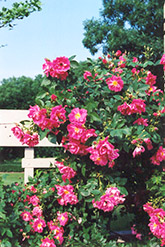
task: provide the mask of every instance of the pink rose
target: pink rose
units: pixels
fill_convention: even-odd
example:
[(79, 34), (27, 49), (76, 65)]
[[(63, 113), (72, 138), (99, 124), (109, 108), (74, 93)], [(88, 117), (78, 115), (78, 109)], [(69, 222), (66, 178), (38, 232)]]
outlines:
[(118, 77), (113, 75), (112, 77), (106, 79), (106, 83), (108, 84), (108, 88), (113, 91), (118, 92), (122, 90), (124, 84), (122, 79), (120, 79), (122, 78), (118, 76)]
[(86, 121), (87, 114), (87, 110), (84, 109), (74, 108), (68, 116), (69, 117), (69, 121), (73, 123), (77, 123), (84, 124)]
[(141, 153), (145, 151), (145, 148), (142, 146), (138, 146), (138, 148), (137, 146), (133, 152), (133, 155), (134, 159), (136, 155), (137, 156), (141, 154)]
[(32, 219), (32, 215), (29, 213), (31, 212), (25, 211), (21, 213), (21, 216), (24, 221), (30, 221)]

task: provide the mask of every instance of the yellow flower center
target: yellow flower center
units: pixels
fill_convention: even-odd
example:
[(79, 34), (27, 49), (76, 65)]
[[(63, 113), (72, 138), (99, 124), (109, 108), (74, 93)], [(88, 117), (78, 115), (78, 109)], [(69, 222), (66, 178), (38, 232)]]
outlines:
[(59, 232), (59, 230), (55, 229), (54, 232), (54, 234), (58, 234)]
[(149, 92), (153, 91), (153, 88), (151, 86), (149, 89)]
[(81, 117), (80, 113), (76, 113), (78, 114), (75, 114), (75, 118), (78, 119)]
[(66, 217), (62, 216), (61, 219), (63, 221), (66, 219), (64, 218)]
[(157, 226), (157, 224), (155, 222), (153, 226), (155, 229)]
[(79, 133), (79, 128), (75, 127), (74, 129), (76, 133)]
[(40, 223), (36, 226), (39, 228), (43, 227), (42, 226)]
[(64, 190), (64, 194), (68, 194), (69, 192), (66, 190)]
[(118, 84), (119, 83), (115, 80), (112, 82), (113, 86), (117, 86)]

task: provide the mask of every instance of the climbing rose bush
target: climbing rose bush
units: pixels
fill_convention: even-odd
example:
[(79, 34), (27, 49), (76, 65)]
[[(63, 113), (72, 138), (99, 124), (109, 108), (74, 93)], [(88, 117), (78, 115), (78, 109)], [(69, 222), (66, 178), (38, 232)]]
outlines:
[[(46, 59), (43, 66), (45, 77), (42, 83), (43, 91), (37, 98), (35, 106), (30, 106), (29, 115), (30, 121), (23, 121), (13, 129), (14, 135), (23, 143), (28, 143), (23, 140), (26, 134), (38, 136), (38, 139), (48, 138), (52, 143), (59, 143), (61, 147), (54, 163), (55, 171), (47, 181), (48, 185), (43, 186), (43, 178), (37, 177), (36, 183), (32, 182), (32, 187), (28, 193), (37, 193), (42, 190), (39, 195), (28, 195), (25, 201), (26, 205), (19, 211), (23, 222), (29, 225), (25, 228), (27, 244), (37, 236), (38, 246), (55, 245), (74, 246), (75, 243), (94, 246), (97, 238), (97, 246), (109, 246), (112, 236), (112, 229), (116, 209), (120, 215), (129, 214), (133, 215), (133, 220), (129, 223), (133, 230), (141, 241), (151, 238), (150, 231), (155, 235), (159, 243), (164, 244), (164, 235), (155, 233), (151, 224), (147, 211), (143, 209), (143, 205), (150, 202), (154, 210), (164, 208), (163, 173), (163, 162), (165, 158), (165, 153), (162, 121), (165, 114), (164, 94), (162, 89), (157, 88), (158, 78), (153, 72), (154, 64), (150, 61), (142, 61), (118, 50), (95, 60), (88, 59), (84, 64), (75, 62), (74, 58), (59, 57), (52, 61)], [(35, 146), (37, 142), (31, 137), (28, 146)], [(157, 64), (163, 69), (165, 55)], [(159, 221), (164, 222), (163, 212)], [(42, 206), (46, 210), (41, 214)], [(43, 177), (49, 176), (47, 172)], [(30, 211), (26, 209), (31, 206)]]

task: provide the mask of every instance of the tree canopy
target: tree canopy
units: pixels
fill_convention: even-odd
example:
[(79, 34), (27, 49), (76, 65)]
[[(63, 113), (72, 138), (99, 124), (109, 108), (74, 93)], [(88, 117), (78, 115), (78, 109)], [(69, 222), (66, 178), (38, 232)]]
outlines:
[(126, 50), (137, 56), (145, 50), (144, 46), (152, 48), (153, 56), (152, 54), (153, 59), (160, 59), (163, 52), (163, 6), (164, 0), (103, 0), (103, 8), (100, 12), (100, 18), (96, 19), (86, 20), (84, 23), (84, 28), (85, 30), (83, 42), (84, 46), (89, 49), (92, 54), (94, 54), (101, 48), (104, 54), (113, 50), (115, 51), (119, 49), (123, 52)]
[(29, 106), (35, 104), (35, 99), (37, 94), (41, 91), (41, 87), (40, 87), (42, 79), (42, 75), (37, 75), (34, 80), (28, 77), (23, 76), (18, 78), (13, 77), (8, 79), (3, 79), (0, 86), (0, 109), (29, 109)]
[(0, 11), (0, 28), (5, 27), (13, 28), (14, 24), (14, 21), (17, 20), (24, 19), (22, 18), (27, 17), (33, 12), (41, 10), (41, 2), (38, 0), (27, 0), (23, 2), (17, 2), (13, 3), (12, 7), (10, 8), (2, 7), (2, 9)]

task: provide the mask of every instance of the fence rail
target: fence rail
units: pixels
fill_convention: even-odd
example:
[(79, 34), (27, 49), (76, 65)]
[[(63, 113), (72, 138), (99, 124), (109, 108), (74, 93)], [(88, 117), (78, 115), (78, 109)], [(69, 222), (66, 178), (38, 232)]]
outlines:
[(31, 148), (30, 148), (26, 145), (22, 145), (13, 134), (11, 130), (11, 128), (15, 126), (16, 123), (18, 123), (23, 120), (29, 120), (28, 116), (28, 110), (6, 110), (1, 109), (0, 112), (0, 147), (20, 147), (24, 148), (24, 157), (22, 160), (22, 168), (24, 168), (24, 183), (28, 183), (28, 176), (33, 177), (34, 175), (34, 169), (37, 168), (49, 168), (55, 162), (55, 158), (49, 157), (51, 158), (35, 158), (35, 148), (36, 147), (60, 147), (60, 145), (56, 144), (50, 143), (47, 138), (45, 138), (41, 141), (35, 147)]

